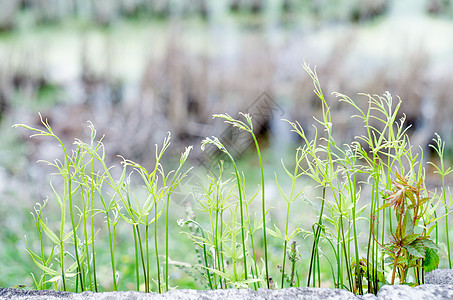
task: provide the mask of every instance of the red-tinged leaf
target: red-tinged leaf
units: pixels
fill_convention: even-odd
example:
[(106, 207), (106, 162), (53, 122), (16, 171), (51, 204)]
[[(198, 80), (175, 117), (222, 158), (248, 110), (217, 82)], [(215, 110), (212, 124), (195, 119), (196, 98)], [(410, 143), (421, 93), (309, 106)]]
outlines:
[(421, 198), (419, 202), (419, 205), (422, 206), (431, 198), (427, 197), (423, 197), (425, 198)]
[(404, 247), (409, 253), (411, 255), (418, 258), (423, 258), (425, 255), (425, 249), (422, 243), (419, 242), (419, 240), (415, 240), (412, 244), (407, 245)]
[(423, 244), (423, 246), (428, 249), (440, 250), (440, 249), (436, 243), (435, 243), (431, 240), (426, 237), (425, 237), (419, 241)]
[(405, 180), (397, 171), (396, 174), (397, 179), (401, 182), (405, 182)]
[(417, 206), (417, 202), (414, 194), (411, 190), (407, 190), (405, 193), (405, 196), (411, 200), (411, 204), (415, 206), (416, 204)]
[(414, 241), (416, 240), (419, 235), (414, 233), (415, 234), (411, 234), (407, 236), (403, 239), (402, 246), (405, 246), (410, 244)]

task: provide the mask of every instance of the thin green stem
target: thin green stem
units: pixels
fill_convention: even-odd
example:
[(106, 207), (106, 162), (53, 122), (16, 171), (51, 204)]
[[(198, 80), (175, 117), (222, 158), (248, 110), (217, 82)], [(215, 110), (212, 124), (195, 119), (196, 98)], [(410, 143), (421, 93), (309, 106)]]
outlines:
[(112, 274), (113, 286), (114, 291), (118, 290), (116, 278), (115, 254), (114, 246), (115, 240), (115, 234), (112, 230), (112, 226), (110, 222), (109, 212), (107, 209), (106, 213), (107, 227), (108, 228), (109, 240), (111, 263)]
[(83, 228), (83, 244), (85, 249), (86, 255), (87, 274), (89, 282), (89, 283), (88, 287), (86, 283), (86, 278), (84, 278), (83, 282), (82, 286), (83, 284), (87, 289), (90, 288), (91, 290), (93, 285), (92, 280), (92, 273), (90, 259), (89, 251), (88, 230), (88, 223), (87, 225), (88, 217), (87, 219), (86, 201), (87, 200), (84, 196), (83, 188), (84, 187), (80, 186), (82, 199), (82, 206)]
[[(92, 239), (91, 244), (92, 256), (93, 272), (93, 276), (94, 292), (98, 292), (97, 276), (96, 271), (96, 261), (95, 240), (95, 233), (94, 212), (94, 188), (95, 187), (91, 186), (90, 191), (90, 207), (91, 237)], [(94, 166), (93, 159), (92, 157), (91, 164), (91, 168), (92, 166), (91, 173), (91, 184), (94, 184)]]
[(74, 204), (73, 206), (72, 189), (72, 184), (71, 167), (67, 153), (63, 143), (57, 138), (59, 141), (64, 152), (67, 169), (67, 190), (69, 202), (70, 210), (70, 216), (73, 234), (74, 236), (74, 248), (75, 256), (77, 264), (78, 275), (81, 285), (81, 289), (83, 293), (84, 290), (82, 275), (82, 270), (79, 257), (78, 249), (77, 228), (75, 224), (74, 214), (73, 210)]
[[(136, 290), (139, 291), (140, 291), (140, 285), (139, 266), (139, 260), (138, 243), (136, 227), (133, 225), (132, 224), (134, 239), (135, 265), (136, 286)], [(157, 251), (156, 252), (157, 254)]]
[(449, 238), (449, 233), (448, 214), (449, 214), (448, 209), (446, 197), (446, 193), (445, 186), (446, 188), (445, 181), (445, 176), (446, 175), (442, 174), (442, 196), (445, 212), (445, 230), (446, 240), (447, 252), (449, 267), (450, 270), (452, 267), (451, 252)]
[(156, 197), (153, 198), (154, 204), (154, 241), (156, 261), (157, 275), (158, 292), (162, 294), (161, 280), (160, 261), (159, 257), (158, 240), (158, 230), (157, 213), (158, 215), (157, 201)]
[[(145, 263), (145, 259), (144, 254), (142, 241), (140, 232), (138, 224), (134, 224), (135, 227), (138, 239), (140, 253), (142, 266), (144, 276), (144, 280), (146, 284), (147, 283), (149, 274), (147, 274), (147, 271)], [(148, 293), (149, 293), (149, 286), (147, 285), (145, 285), (145, 292)]]
[(286, 237), (284, 241), (283, 252), (282, 268), (281, 272), (282, 272), (281, 284), (281, 288), (284, 288), (285, 269), (286, 261), (286, 254), (287, 242)]
[(292, 177), (292, 181), (290, 193), (288, 200), (287, 207), (286, 216), (285, 231), (285, 235), (283, 251), (282, 273), (281, 284), (281, 288), (284, 288), (284, 284), (285, 270), (286, 262), (287, 244), (288, 240), (287, 239), (289, 228), (289, 227), (290, 205), (294, 199), (293, 199), (296, 182), (298, 175), (299, 164), (301, 159), (296, 159), (296, 161), (294, 173)]
[(150, 264), (149, 245), (149, 224), (148, 220), (149, 218), (147, 215), (146, 219), (145, 232), (146, 250), (145, 248), (146, 254), (146, 273), (148, 274), (147, 281), (145, 284), (149, 287), (147, 288), (150, 289), (150, 275), (149, 277), (150, 271)]
[(63, 290), (66, 291), (66, 286), (65, 267), (65, 263), (64, 265), (65, 257), (65, 253), (63, 237), (64, 237), (65, 213), (65, 203), (63, 200), (61, 207), (60, 231), (60, 239), (59, 237), (60, 245), (60, 263), (62, 282), (63, 286)]
[[(221, 235), (219, 234), (219, 230), (220, 206), (220, 181), (222, 174), (223, 173), (220, 173), (219, 178), (216, 183), (216, 206), (215, 213), (216, 211), (215, 218), (215, 227), (213, 231), (214, 233), (215, 256), (216, 260), (215, 261), (216, 269), (220, 271), (222, 271), (221, 266), (220, 254), (221, 252), (219, 244), (219, 236), (221, 240)], [(221, 288), (221, 277), (219, 281), (220, 286)]]
[[(307, 284), (308, 288), (310, 285), (310, 281), (314, 266), (318, 266), (319, 268), (319, 259), (318, 244), (320, 235), (322, 228), (322, 218), (324, 209), (326, 193), (326, 187), (324, 184), (322, 192), (322, 200), (320, 213), (317, 224), (316, 225), (316, 231), (314, 231), (314, 239), (312, 249), (308, 275)], [(313, 283), (313, 288), (315, 285), (315, 280)], [(315, 279), (315, 277), (312, 278)]]
[(251, 132), (256, 148), (259, 160), (261, 177), (261, 187), (262, 201), (261, 205), (262, 211), (263, 233), (264, 255), (265, 271), (267, 287), (268, 289), (270, 288), (269, 277), (268, 257), (267, 244), (266, 221), (265, 195), (265, 187), (264, 172), (262, 158), (259, 145), (257, 140), (252, 130)]
[(165, 227), (166, 232), (165, 241), (165, 277), (166, 275), (165, 282), (165, 291), (169, 291), (169, 274), (168, 270), (169, 264), (169, 225), (168, 227), (169, 221), (168, 223), (169, 217), (169, 212), (170, 198), (170, 194), (167, 194), (166, 210)]
[[(250, 239), (252, 250), (253, 256), (253, 260), (254, 273), (255, 275), (252, 274), (252, 277), (258, 276), (258, 272), (256, 256), (254, 241), (254, 237), (253, 239), (254, 234), (251, 227), (250, 217), (250, 213), (248, 205), (246, 203), (246, 213), (248, 217), (247, 218), (247, 222), (249, 229)], [(254, 289), (257, 290), (257, 283), (255, 282), (252, 284), (254, 285)], [(245, 189), (244, 191), (244, 196), (245, 194)], [(252, 269), (253, 271), (253, 268), (251, 268)]]
[[(344, 255), (346, 267), (347, 277), (348, 275), (349, 287), (350, 291), (353, 291), (352, 284), (353, 283), (352, 276), (349, 264), (348, 252), (346, 248), (346, 240), (345, 238), (344, 227), (341, 213), (340, 215), (340, 223), (341, 229), (342, 241), (341, 243), (343, 246)], [(340, 286), (343, 287), (343, 284)]]
[(229, 157), (232, 162), (235, 171), (237, 184), (238, 188), (238, 192), (239, 200), (241, 229), (242, 245), (243, 254), (244, 274), (245, 279), (246, 281), (248, 277), (247, 274), (248, 273), (247, 268), (246, 248), (245, 239), (245, 228), (244, 224), (243, 201), (242, 191), (241, 184), (241, 179), (238, 172), (236, 164), (233, 157), (227, 152), (225, 152)]
[(362, 279), (360, 263), (359, 249), (358, 242), (358, 238), (356, 220), (357, 203), (355, 183), (356, 181), (355, 177), (355, 173), (352, 174), (352, 181), (351, 179), (349, 171), (346, 172), (347, 175), (350, 193), (351, 199), (353, 203), (352, 213), (354, 245), (355, 257), (355, 272), (356, 276), (355, 278), (356, 282), (354, 285), (356, 288), (353, 293), (361, 295), (363, 294), (362, 285)]

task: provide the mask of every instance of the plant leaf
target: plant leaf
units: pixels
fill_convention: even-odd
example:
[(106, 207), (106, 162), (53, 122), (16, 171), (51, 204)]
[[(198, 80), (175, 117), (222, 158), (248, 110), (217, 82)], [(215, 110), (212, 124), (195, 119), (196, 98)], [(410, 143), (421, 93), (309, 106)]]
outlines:
[(415, 234), (411, 234), (407, 236), (403, 239), (402, 244), (404, 246), (411, 244), (412, 242), (416, 240), (419, 235), (414, 233)]
[(431, 248), (426, 248), (425, 254), (425, 258), (423, 261), (423, 265), (425, 272), (429, 272), (435, 269), (437, 269), (439, 262), (439, 257), (437, 253), (437, 250), (435, 250)]
[(409, 253), (411, 255), (418, 258), (423, 258), (425, 255), (425, 248), (420, 240), (416, 240), (411, 243), (412, 244), (407, 245), (404, 247)]
[(431, 240), (427, 238), (424, 238), (419, 241), (423, 244), (424, 247), (429, 249), (440, 250), (437, 244), (436, 244)]
[(58, 244), (60, 244), (61, 241), (60, 240), (55, 233), (51, 231), (48, 227), (42, 220), (43, 219), (39, 219), (39, 223), (40, 222), (43, 229), (47, 236), (51, 239), (53, 243)]
[(273, 230), (269, 228), (267, 229), (269, 234), (274, 237), (279, 239), (284, 240), (283, 234), (282, 233), (278, 227), (274, 224), (274, 226), (275, 230)]

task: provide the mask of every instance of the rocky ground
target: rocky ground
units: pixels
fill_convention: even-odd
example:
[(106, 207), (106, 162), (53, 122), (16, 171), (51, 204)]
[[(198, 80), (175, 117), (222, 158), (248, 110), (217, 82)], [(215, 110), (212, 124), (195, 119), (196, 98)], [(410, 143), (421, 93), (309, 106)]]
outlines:
[(186, 300), (193, 299), (324, 299), (337, 299), (341, 300), (356, 299), (384, 299), (388, 300), (421, 299), (428, 299), (432, 300), (441, 299), (453, 299), (453, 270), (436, 270), (427, 274), (425, 278), (426, 284), (412, 288), (408, 286), (399, 285), (382, 287), (377, 296), (370, 294), (360, 296), (356, 296), (346, 290), (322, 288), (290, 288), (278, 290), (259, 289), (258, 291), (247, 289), (209, 290), (205, 291), (199, 290), (175, 290), (163, 294), (135, 292), (131, 291), (123, 292), (107, 292), (101, 293), (85, 292), (77, 294), (76, 293), (52, 291), (47, 290), (43, 291), (25, 290), (10, 288), (0, 288), (0, 299), (25, 299), (29, 300), (40, 299), (70, 299), (81, 300), (102, 299), (106, 300), (127, 299), (135, 299), (139, 300), (152, 299), (182, 299)]

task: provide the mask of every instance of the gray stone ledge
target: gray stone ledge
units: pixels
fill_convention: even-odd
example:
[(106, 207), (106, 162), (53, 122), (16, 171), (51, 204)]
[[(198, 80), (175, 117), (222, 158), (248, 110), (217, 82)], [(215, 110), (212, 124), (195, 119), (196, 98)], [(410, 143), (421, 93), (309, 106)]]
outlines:
[(179, 299), (183, 300), (202, 299), (292, 299), (325, 299), (334, 300), (363, 299), (368, 300), (375, 299), (396, 300), (431, 299), (435, 300), (439, 299), (453, 299), (453, 285), (440, 285), (426, 284), (412, 288), (408, 286), (399, 285), (382, 287), (377, 296), (369, 294), (361, 296), (356, 296), (346, 290), (323, 288), (290, 288), (278, 290), (259, 289), (258, 291), (247, 289), (209, 290), (204, 291), (200, 290), (175, 290), (163, 294), (128, 291), (95, 293), (91, 292), (76, 293), (52, 291), (40, 291), (24, 290), (9, 288), (0, 288), (0, 299), (19, 299), (30, 300), (47, 299), (52, 300), (63, 299), (86, 300), (96, 299), (105, 300), (130, 299), (138, 300), (159, 299)]
[(428, 284), (452, 285), (453, 285), (453, 270), (449, 269), (437, 269), (430, 272), (425, 275), (425, 283)]

